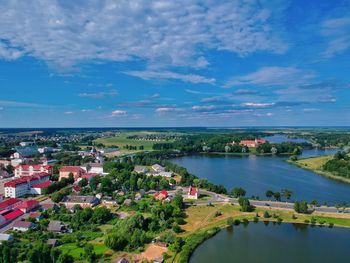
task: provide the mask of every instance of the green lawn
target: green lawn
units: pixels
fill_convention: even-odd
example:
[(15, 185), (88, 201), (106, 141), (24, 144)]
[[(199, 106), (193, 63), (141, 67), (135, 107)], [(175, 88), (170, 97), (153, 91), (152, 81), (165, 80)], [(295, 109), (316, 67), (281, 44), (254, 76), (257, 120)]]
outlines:
[(143, 146), (145, 151), (150, 151), (154, 149), (152, 148), (155, 143), (166, 143), (173, 142), (172, 140), (152, 141), (148, 141), (144, 140), (144, 141), (135, 140), (127, 138), (128, 137), (133, 135), (137, 135), (158, 134), (162, 134), (164, 133), (148, 132), (123, 132), (113, 137), (105, 138), (99, 138), (94, 141), (96, 143), (101, 143), (106, 146), (118, 146), (123, 151), (123, 147), (127, 145), (131, 146), (135, 146), (139, 149), (140, 146)]

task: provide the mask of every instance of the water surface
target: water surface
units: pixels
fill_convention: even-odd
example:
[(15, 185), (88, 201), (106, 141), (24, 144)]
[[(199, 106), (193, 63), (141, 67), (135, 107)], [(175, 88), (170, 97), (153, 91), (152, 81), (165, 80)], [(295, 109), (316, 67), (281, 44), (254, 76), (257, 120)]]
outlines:
[(233, 230), (224, 229), (216, 235), (199, 246), (195, 251), (190, 260), (190, 263), (234, 262), (241, 263), (269, 263), (273, 262), (294, 263), (346, 263), (350, 262), (350, 252), (349, 248), (350, 240), (350, 230), (342, 228), (313, 227), (307, 226), (288, 224), (274, 225), (271, 223), (266, 226), (263, 222), (251, 223), (246, 227), (242, 225), (233, 227)]
[[(173, 159), (172, 161), (177, 164), (187, 168), (189, 172), (201, 178), (205, 178), (214, 183), (218, 184), (222, 184), (228, 189), (235, 187), (243, 187), (247, 192), (247, 196), (258, 196), (262, 199), (266, 199), (265, 194), (267, 190), (280, 191), (283, 187), (293, 191), (292, 200), (304, 200), (309, 201), (316, 200), (320, 203), (334, 203), (336, 202), (341, 203), (346, 202), (350, 205), (350, 185), (324, 177), (285, 162), (288, 157), (254, 156), (241, 157), (225, 156), (207, 156), (201, 155), (199, 156), (189, 156)], [(316, 150), (304, 151), (304, 156), (310, 156), (334, 153), (336, 150)]]

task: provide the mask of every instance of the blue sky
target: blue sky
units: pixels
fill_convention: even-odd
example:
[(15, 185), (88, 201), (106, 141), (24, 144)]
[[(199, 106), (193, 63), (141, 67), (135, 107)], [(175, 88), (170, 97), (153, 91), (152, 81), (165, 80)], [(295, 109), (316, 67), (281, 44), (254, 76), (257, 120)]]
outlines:
[(28, 1), (17, 1), (3, 0), (0, 5), (0, 127), (79, 127), (186, 126), (337, 125), (346, 126), (350, 124), (350, 1), (331, 1), (327, 0), (291, 1), (264, 0), (228, 1), (214, 0), (192, 1), (183, 0), (173, 1), (37, 1), (33, 4)]

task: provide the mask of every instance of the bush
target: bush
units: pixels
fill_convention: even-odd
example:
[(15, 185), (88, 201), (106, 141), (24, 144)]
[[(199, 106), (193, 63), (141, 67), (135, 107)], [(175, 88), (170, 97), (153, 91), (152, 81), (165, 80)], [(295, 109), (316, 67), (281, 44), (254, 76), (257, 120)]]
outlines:
[(265, 211), (263, 217), (266, 218), (270, 218), (270, 216), (268, 212), (269, 211)]

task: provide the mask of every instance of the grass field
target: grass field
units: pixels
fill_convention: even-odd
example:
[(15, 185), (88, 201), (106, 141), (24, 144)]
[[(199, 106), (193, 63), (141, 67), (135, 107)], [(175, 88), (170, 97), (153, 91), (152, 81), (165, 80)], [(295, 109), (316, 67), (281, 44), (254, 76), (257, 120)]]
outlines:
[[(148, 132), (144, 131), (142, 132), (126, 132), (120, 133), (113, 137), (96, 139), (94, 142), (96, 143), (100, 143), (106, 146), (118, 146), (122, 152), (133, 153), (131, 152), (136, 152), (140, 151), (138, 147), (142, 146), (144, 147), (143, 151), (151, 151), (154, 149), (152, 148), (155, 143), (165, 143), (174, 142), (171, 140), (149, 141), (146, 140), (142, 141), (127, 138), (130, 136), (137, 135), (148, 135), (165, 134), (167, 133)], [(132, 146), (136, 146), (138, 150), (128, 150), (123, 147), (127, 145)], [(169, 135), (173, 133), (168, 133)]]
[(320, 175), (336, 180), (348, 183), (350, 183), (350, 179), (340, 176), (337, 175), (327, 171), (323, 171), (322, 167), (325, 163), (333, 158), (333, 155), (327, 155), (325, 156), (321, 156), (308, 158), (300, 159), (296, 161), (287, 161), (291, 164), (297, 165), (299, 167), (305, 169), (310, 170)]

